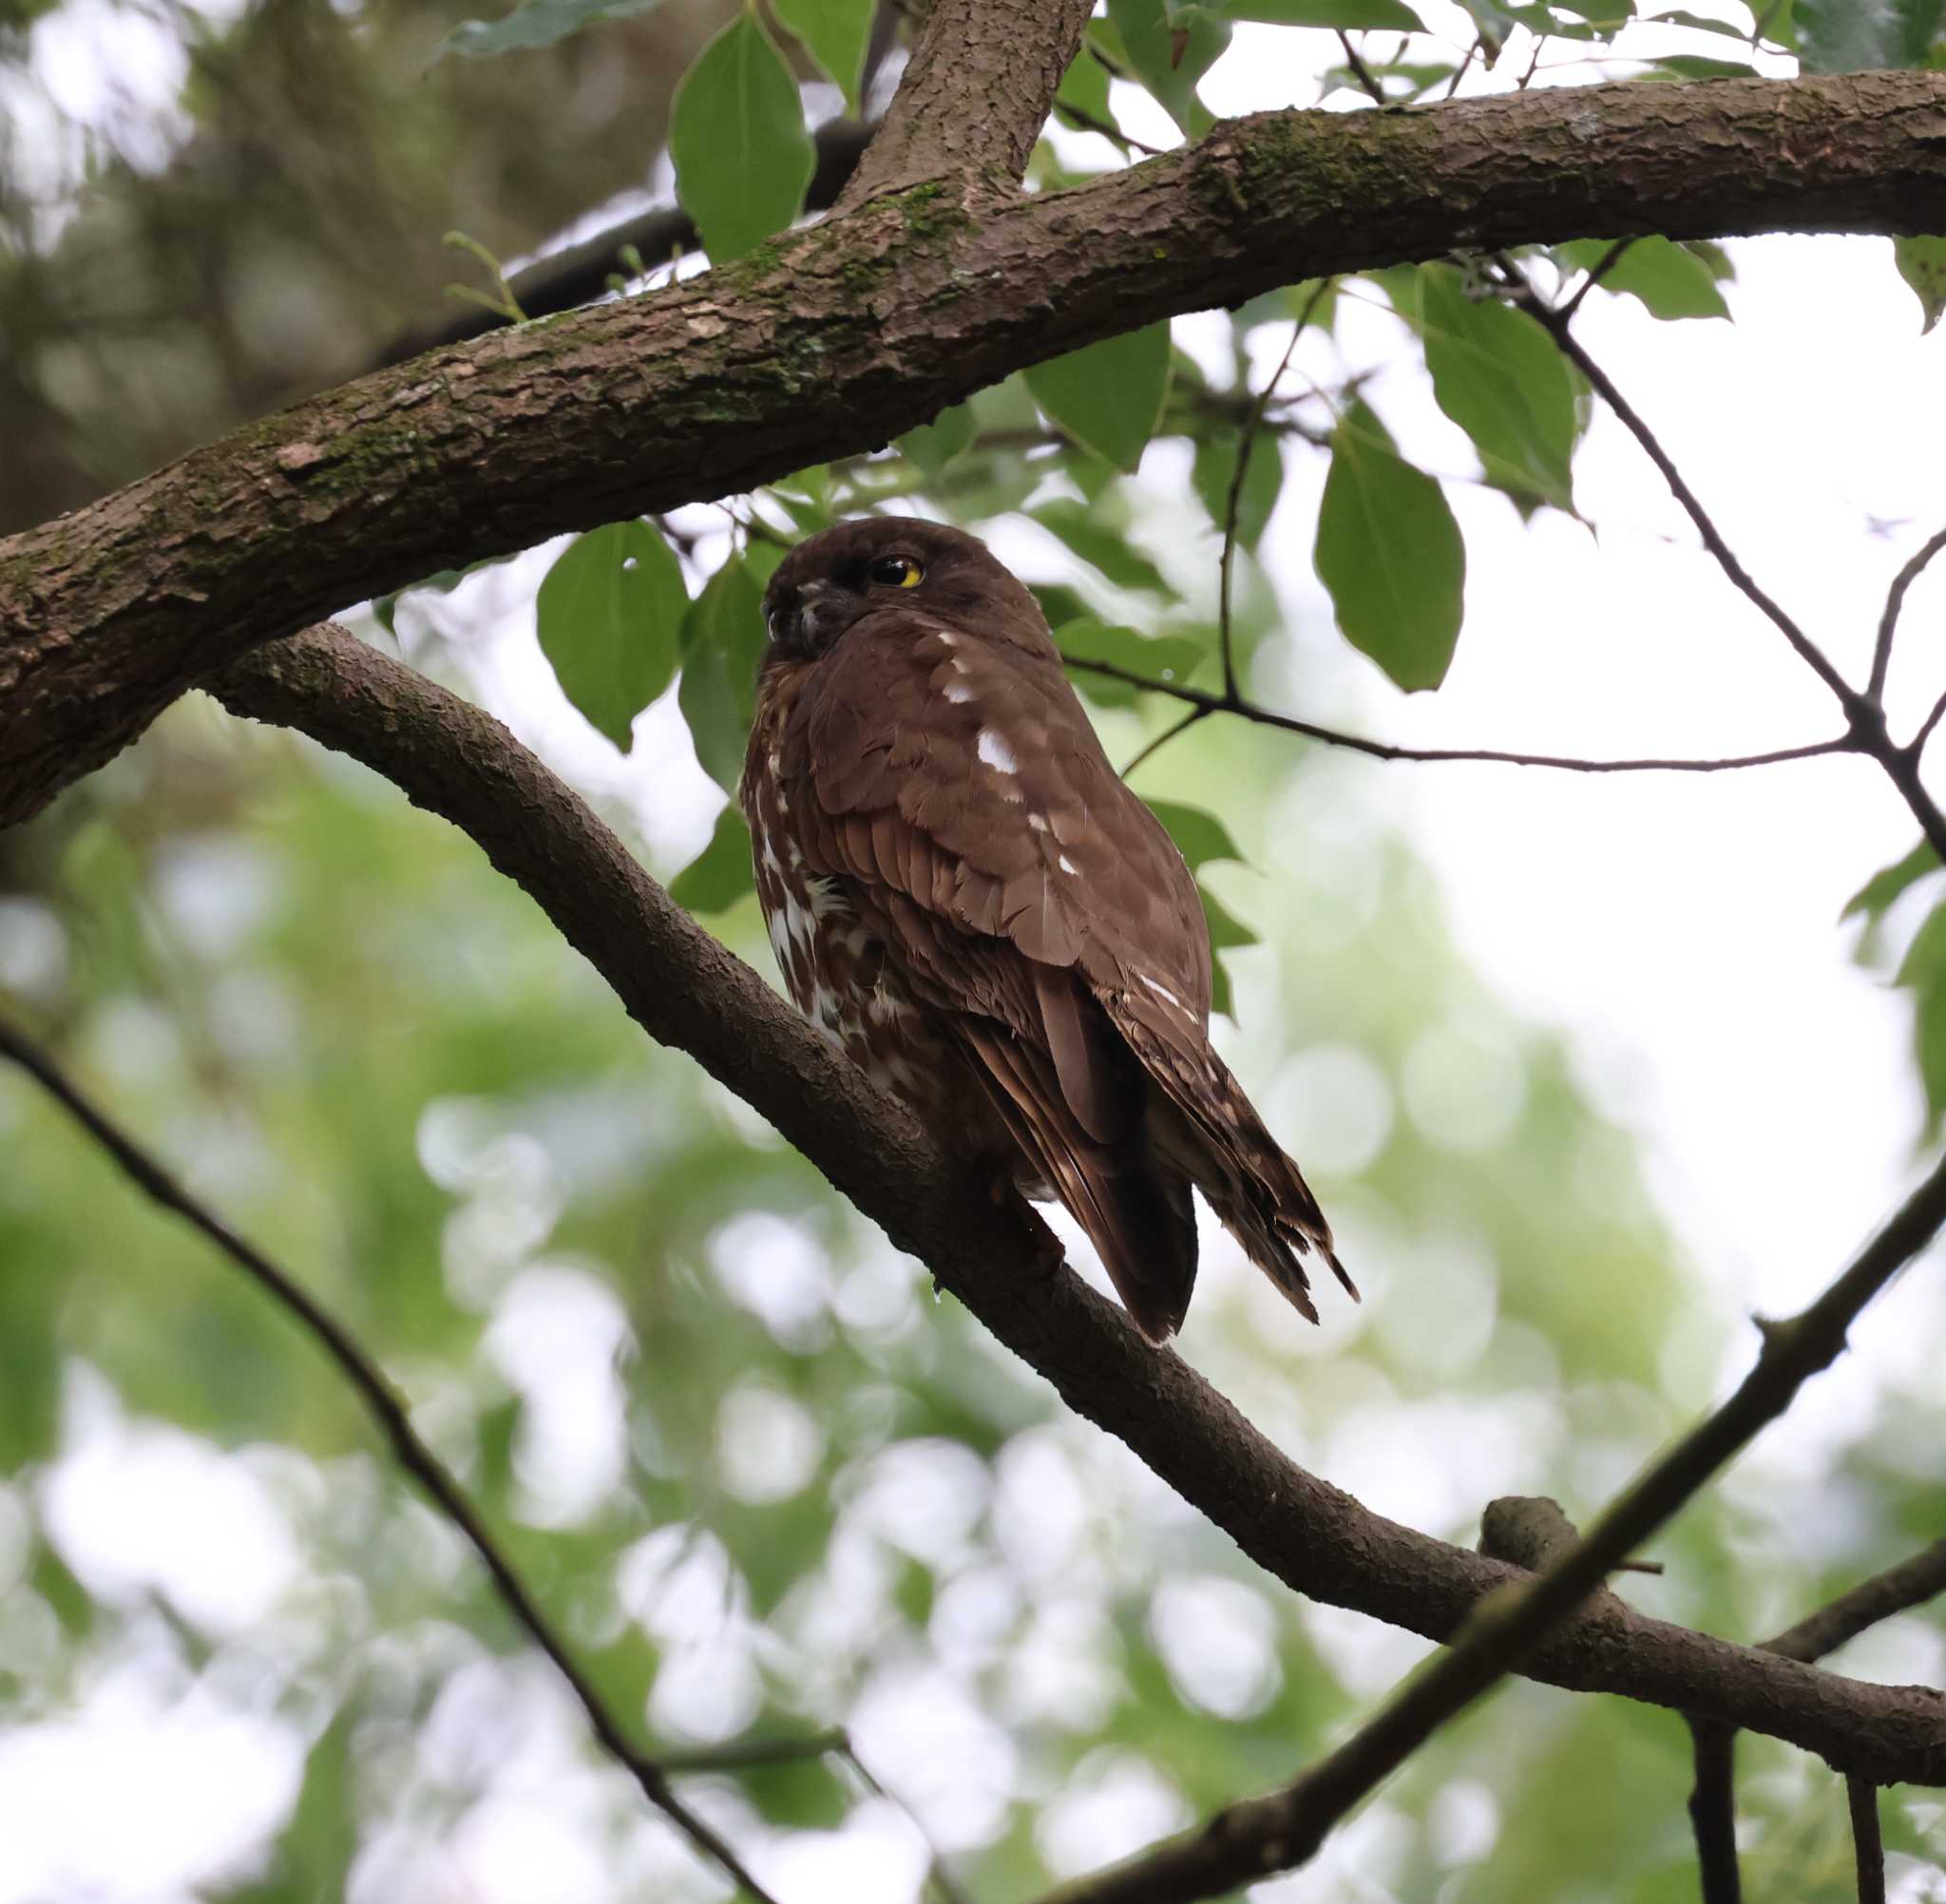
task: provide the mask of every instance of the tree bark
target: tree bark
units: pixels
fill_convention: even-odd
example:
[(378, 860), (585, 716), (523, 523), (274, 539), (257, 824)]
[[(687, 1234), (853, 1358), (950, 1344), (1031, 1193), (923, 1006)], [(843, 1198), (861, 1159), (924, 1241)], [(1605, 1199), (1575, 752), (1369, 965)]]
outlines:
[(1199, 143), (1063, 192), (1021, 196), (977, 216), (941, 181), (905, 186), (669, 290), (499, 332), (367, 377), (238, 431), (87, 507), (0, 544), (0, 826), (25, 817), (128, 742), (184, 687), (252, 647), (438, 569), (511, 552), (558, 532), (739, 491), (813, 462), (869, 449), (1014, 371), (1110, 334), (1313, 276), (1521, 243), (1651, 232), (1690, 238), (1779, 230), (1909, 232), (1946, 229), (1946, 75), (1883, 74), (1537, 91), (1394, 112), (1268, 114), (1224, 124)]

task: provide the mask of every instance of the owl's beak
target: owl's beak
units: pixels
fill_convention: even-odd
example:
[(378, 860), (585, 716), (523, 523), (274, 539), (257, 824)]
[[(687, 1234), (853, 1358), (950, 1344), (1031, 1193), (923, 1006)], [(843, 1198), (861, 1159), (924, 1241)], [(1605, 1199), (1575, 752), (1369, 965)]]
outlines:
[(830, 643), (855, 617), (855, 604), (846, 589), (829, 581), (811, 580), (794, 587), (773, 592), (769, 610), (768, 626), (772, 640), (784, 649), (812, 654)]

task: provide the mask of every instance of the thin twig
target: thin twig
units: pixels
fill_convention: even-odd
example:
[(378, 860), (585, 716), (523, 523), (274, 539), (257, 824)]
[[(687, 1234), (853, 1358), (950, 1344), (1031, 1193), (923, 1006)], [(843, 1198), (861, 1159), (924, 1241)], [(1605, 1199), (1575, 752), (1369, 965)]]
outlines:
[(1885, 1866), (1878, 1802), (1878, 1787), (1869, 1780), (1854, 1776), (1846, 1780), (1848, 1804), (1855, 1849), (1858, 1904), (1886, 1904)]
[(1459, 66), (1455, 69), (1443, 97), (1447, 102), (1454, 98), (1463, 78), (1480, 50), (1483, 41), (1477, 35)]
[(1946, 716), (1946, 694), (1942, 694), (1936, 702), (1906, 749), (1917, 763), (1941, 718)]
[(1282, 357), (1253, 405), (1241, 428), (1226, 505), (1223, 546), (1219, 568), (1219, 639), (1226, 699), (1233, 703), (1238, 698), (1233, 651), (1231, 598), (1233, 566), (1241, 496), (1250, 460), (1267, 410), (1303, 334), (1333, 282), (1326, 277), (1316, 284), (1298, 314)]
[(1705, 546), (1729, 581), (1778, 628), (1793, 650), (1831, 691), (1846, 716), (1852, 749), (1875, 759), (1905, 801), (1936, 852), (1946, 860), (1946, 815), (1922, 783), (1918, 770), (1919, 750), (1933, 724), (1931, 719), (1917, 739), (1902, 748), (1891, 739), (1878, 697), (1855, 690), (1792, 616), (1756, 581), (1731, 549), (1657, 437), (1573, 333), (1564, 314), (1539, 296), (1517, 265), (1502, 252), (1495, 259), (1508, 292), (1548, 330), (1557, 345), (1636, 439), (1695, 526)]
[(1118, 127), (1063, 101), (1057, 101), (1054, 109), (1071, 127), (1101, 136), (1123, 149), (1125, 153), (1132, 149), (1150, 157), (1164, 157), (1164, 149), (1145, 143), (1124, 132)]
[(1191, 1904), (1307, 1862), (1339, 1821), (1442, 1724), (1520, 1664), (1553, 1625), (1600, 1589), (1607, 1575), (1692, 1498), (1761, 1429), (1787, 1410), (1804, 1381), (1836, 1360), (1859, 1313), (1946, 1225), (1946, 1160), (1942, 1160), (1822, 1296), (1795, 1318), (1760, 1324), (1761, 1347), (1754, 1366), (1729, 1398), (1659, 1457), (1615, 1499), (1589, 1531), (1542, 1571), (1480, 1602), (1450, 1648), (1408, 1678), (1364, 1726), (1284, 1790), (1230, 1805), (1204, 1825), (1048, 1894), (1042, 1904)]
[(1734, 1824), (1734, 1768), (1736, 1729), (1709, 1721), (1691, 1717), (1693, 1783), (1688, 1805), (1697, 1846), (1702, 1904), (1741, 1904), (1742, 1893)]
[(1868, 696), (1876, 702), (1882, 698), (1898, 625), (1908, 590), (1932, 561), (1946, 545), (1946, 527), (1936, 532), (1900, 569), (1889, 588), (1879, 627), (1867, 690)]
[(1763, 1645), (1763, 1650), (1805, 1663), (1818, 1661), (1873, 1626), (1946, 1592), (1946, 1537), (1863, 1582)]
[(1696, 528), (1704, 545), (1734, 586), (1776, 626), (1802, 659), (1818, 674), (1850, 714), (1860, 697), (1796, 619), (1755, 581), (1731, 548), (1650, 426), (1574, 335), (1565, 312), (1555, 310), (1537, 294), (1516, 264), (1503, 257), (1498, 260), (1513, 296), (1540, 323), (1637, 441)]
[(1360, 85), (1374, 101), (1383, 105), (1388, 102), (1383, 86), (1372, 73), (1355, 46), (1348, 32), (1339, 29), (1337, 35), (1349, 68)]
[(1564, 326), (1571, 322), (1589, 294), (1607, 277), (1636, 240), (1632, 236), (1615, 241), (1589, 271), (1583, 282), (1558, 310), (1559, 322)]
[(1666, 757), (1588, 758), (1475, 748), (1415, 748), (1358, 735), (1267, 709), (1255, 703), (1178, 682), (1151, 677), (1106, 660), (1063, 656), (1069, 669), (1099, 676), (1184, 703), (1205, 714), (1221, 713), (1383, 760), (1425, 763), (1474, 762), (1593, 773), (1651, 771), (1715, 772), (1776, 765), (1859, 751), (1850, 735), (1754, 753), (1717, 757)]
[(29, 1073), (154, 1201), (185, 1219), (268, 1293), (330, 1355), (385, 1435), (400, 1466), (414, 1476), (472, 1548), (489, 1574), (499, 1599), (564, 1679), (602, 1746), (632, 1776), (647, 1799), (759, 1904), (776, 1904), (725, 1840), (670, 1789), (665, 1767), (632, 1745), (620, 1723), (552, 1628), (458, 1482), (413, 1429), (405, 1406), (389, 1381), (343, 1325), (293, 1278), (183, 1189), (166, 1170), (87, 1099), (46, 1053), (15, 1027), (0, 1019), (0, 1054)]
[(1168, 743), (1206, 717), (1213, 711), (1206, 706), (1192, 709), (1176, 721), (1143, 744), (1120, 770), (1120, 777), (1125, 781), (1153, 755)]

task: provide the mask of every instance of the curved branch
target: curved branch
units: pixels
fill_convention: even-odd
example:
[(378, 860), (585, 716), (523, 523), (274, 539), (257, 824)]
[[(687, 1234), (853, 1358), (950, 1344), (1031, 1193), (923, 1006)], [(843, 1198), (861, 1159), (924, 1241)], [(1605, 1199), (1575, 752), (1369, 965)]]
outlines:
[[(315, 632), (237, 663), (212, 685), (233, 711), (296, 727), (365, 762), (469, 833), (498, 868), (531, 894), (653, 1038), (690, 1055), (763, 1115), (1080, 1414), (1116, 1436), (1269, 1571), (1301, 1593), (1446, 1641), (1494, 1588), (1526, 1577), (1517, 1570), (1389, 1521), (1295, 1465), (1173, 1353), (1151, 1349), (1119, 1311), (1058, 1264), (1045, 1229), (1023, 1205), (996, 1206), (983, 1178), (945, 1160), (904, 1108), (881, 1094), (763, 982), (677, 906), (583, 803), (492, 718), (339, 632)], [(1946, 1782), (1946, 1695), (1863, 1684), (1654, 1620), (1607, 1597), (1565, 1620), (1520, 1669), (1564, 1688), (1614, 1692), (1781, 1737), (1876, 1781)]]
[(1544, 90), (1381, 113), (1282, 112), (1224, 123), (1197, 143), (1060, 192), (1021, 196), (977, 216), (936, 182), (899, 189), (666, 290), (507, 329), (372, 375), (250, 426), (87, 507), (0, 544), (0, 825), (24, 817), (124, 744), (194, 679), (345, 604), (571, 529), (745, 489), (815, 462), (872, 448), (1011, 371), (1113, 333), (1298, 280), (1479, 247), (1648, 232), (1690, 238), (1777, 229), (1902, 232), (1946, 228), (1946, 75), (1879, 74)]
[[(646, 1799), (758, 1904), (775, 1904), (725, 1838), (670, 1788), (668, 1765), (640, 1752), (537, 1603), (461, 1485), (413, 1428), (404, 1401), (348, 1329), (299, 1283), (182, 1188), (152, 1156), (96, 1107), (33, 1042), (0, 1019), (0, 1055), (26, 1070), (70, 1114), (152, 1200), (184, 1219), (254, 1281), (317, 1343), (339, 1369), (389, 1443), (398, 1465), (416, 1480), (480, 1559), (502, 1604), (564, 1680), (602, 1747), (632, 1776)], [(805, 1748), (789, 1742), (780, 1749), (801, 1757)]]

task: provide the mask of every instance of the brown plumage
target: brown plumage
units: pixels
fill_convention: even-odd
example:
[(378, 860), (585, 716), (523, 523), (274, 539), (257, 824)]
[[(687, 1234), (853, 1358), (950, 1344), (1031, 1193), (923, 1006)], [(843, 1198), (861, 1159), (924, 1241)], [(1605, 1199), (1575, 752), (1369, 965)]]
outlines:
[(917, 520), (873, 518), (843, 524), (802, 543), (777, 569), (764, 603), (771, 635), (740, 794), (754, 844), (757, 886), (780, 966), (795, 1002), (831, 1039), (914, 1110), (944, 1146), (1002, 1171), (1028, 1195), (1059, 1197), (1093, 1240), (1123, 1302), (1146, 1336), (1160, 1342), (1180, 1327), (1196, 1274), (1193, 1184), (1258, 1265), (1305, 1316), (1316, 1319), (1301, 1257), (1315, 1248), (1349, 1288), (1317, 1202), (1207, 1040), (1211, 953), (1194, 881), (1163, 828), (1116, 775), (1070, 686), (1034, 597), (969, 534)]

